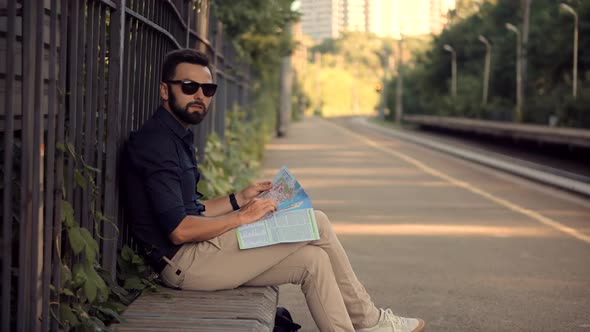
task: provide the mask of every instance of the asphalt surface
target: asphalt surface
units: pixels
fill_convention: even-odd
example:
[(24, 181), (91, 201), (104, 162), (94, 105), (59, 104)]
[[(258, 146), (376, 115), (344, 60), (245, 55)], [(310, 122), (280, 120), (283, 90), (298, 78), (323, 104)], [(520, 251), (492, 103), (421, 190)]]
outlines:
[[(273, 140), (267, 147), (264, 163), (264, 178), (271, 178), (282, 165), (289, 167), (313, 201), (314, 207), (328, 214), (357, 274), (379, 307), (389, 307), (399, 315), (423, 318), (427, 323), (427, 331), (590, 331), (590, 201), (386, 136), (356, 122), (308, 118), (301, 122), (291, 124), (286, 137)], [(317, 331), (298, 286), (281, 285), (280, 304), (288, 308), (305, 331)]]

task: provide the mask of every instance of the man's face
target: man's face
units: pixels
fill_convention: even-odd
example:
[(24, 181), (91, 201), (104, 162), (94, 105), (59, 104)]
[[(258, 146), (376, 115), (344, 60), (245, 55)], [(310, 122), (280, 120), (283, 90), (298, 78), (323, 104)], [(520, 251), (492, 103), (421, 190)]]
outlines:
[[(205, 118), (212, 96), (208, 97), (203, 94), (203, 88), (201, 87), (193, 94), (187, 95), (182, 89), (180, 84), (175, 84), (161, 83), (160, 90), (161, 96), (164, 101), (164, 107), (173, 113), (185, 126), (198, 124)], [(172, 81), (191, 81), (199, 83), (212, 83), (212, 76), (210, 71), (207, 67), (199, 65), (187, 63), (181, 63), (176, 67), (175, 74)]]

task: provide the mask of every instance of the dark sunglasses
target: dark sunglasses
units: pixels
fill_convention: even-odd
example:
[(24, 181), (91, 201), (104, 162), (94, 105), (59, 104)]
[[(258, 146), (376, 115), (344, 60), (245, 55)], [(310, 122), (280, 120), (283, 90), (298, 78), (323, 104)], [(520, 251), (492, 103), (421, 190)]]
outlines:
[(211, 83), (200, 83), (189, 80), (171, 80), (164, 82), (170, 84), (180, 84), (182, 92), (187, 95), (192, 95), (197, 92), (199, 88), (202, 88), (203, 95), (207, 97), (212, 97), (215, 93), (217, 88), (217, 84)]

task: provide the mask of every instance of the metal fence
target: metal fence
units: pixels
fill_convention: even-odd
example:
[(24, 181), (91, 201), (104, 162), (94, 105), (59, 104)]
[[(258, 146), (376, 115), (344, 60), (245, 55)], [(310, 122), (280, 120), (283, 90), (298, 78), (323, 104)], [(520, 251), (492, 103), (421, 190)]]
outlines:
[[(222, 25), (210, 15), (209, 0), (0, 0), (0, 148), (2, 184), (1, 273), (1, 331), (57, 330), (57, 324), (52, 315), (50, 302), (57, 300), (50, 289), (60, 285), (59, 249), (62, 244), (61, 205), (63, 196), (74, 205), (76, 220), (93, 233), (97, 222), (105, 239), (93, 234), (100, 244), (101, 265), (115, 275), (117, 250), (125, 239), (110, 223), (97, 220), (92, 210), (100, 211), (117, 225), (121, 222), (117, 183), (117, 163), (120, 146), (131, 130), (138, 128), (154, 111), (159, 102), (158, 84), (163, 57), (168, 51), (183, 47), (197, 48), (210, 56), (219, 88), (208, 119), (199, 126), (195, 140), (202, 157), (206, 136), (215, 129), (222, 137), (226, 110), (235, 103), (244, 104), (248, 99), (248, 68), (236, 63), (235, 52), (223, 34)], [(93, 177), (100, 189), (96, 194), (75, 188), (74, 161), (59, 149), (59, 144), (72, 144), (77, 156), (101, 171)]]

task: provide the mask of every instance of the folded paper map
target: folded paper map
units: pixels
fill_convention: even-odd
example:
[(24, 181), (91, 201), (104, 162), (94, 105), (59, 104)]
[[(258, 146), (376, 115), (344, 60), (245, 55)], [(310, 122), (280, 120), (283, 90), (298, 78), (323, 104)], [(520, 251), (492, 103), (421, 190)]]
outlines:
[(319, 239), (319, 233), (315, 216), (310, 199), (298, 182), (284, 165), (272, 181), (272, 189), (261, 194), (258, 198), (274, 198), (278, 203), (277, 211), (262, 219), (256, 222), (238, 227), (236, 231), (240, 249), (247, 249), (271, 245), (279, 243), (309, 241)]

